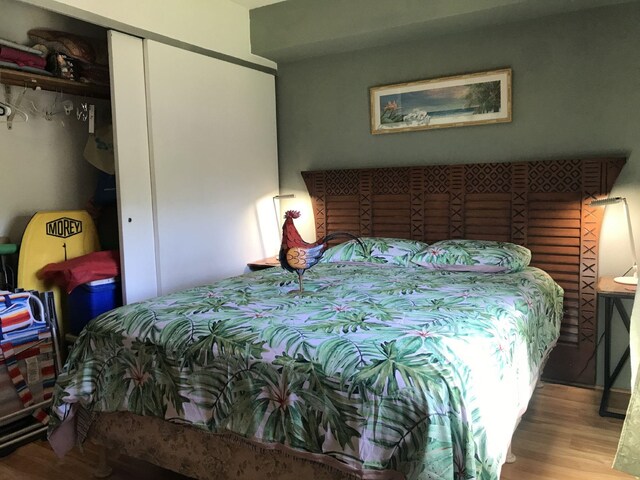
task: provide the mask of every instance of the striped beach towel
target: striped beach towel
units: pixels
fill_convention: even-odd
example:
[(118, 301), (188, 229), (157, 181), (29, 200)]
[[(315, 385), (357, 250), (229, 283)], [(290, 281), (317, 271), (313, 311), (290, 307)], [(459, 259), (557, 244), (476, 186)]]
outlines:
[(0, 340), (3, 334), (29, 326), (35, 321), (29, 306), (29, 300), (30, 294), (26, 292), (19, 293), (0, 295)]
[[(4, 363), (9, 377), (22, 404), (26, 408), (37, 402), (51, 399), (55, 380), (55, 369), (52, 354), (51, 332), (45, 330), (38, 333), (37, 338), (17, 346), (9, 342), (0, 342), (0, 365)], [(37, 408), (32, 414), (41, 424), (47, 425), (50, 417), (43, 409)], [(42, 388), (41, 398), (35, 399), (28, 383), (34, 383), (33, 378), (41, 382)], [(22, 360), (23, 370), (19, 367)]]
[[(18, 293), (7, 293), (0, 295), (0, 366), (6, 367), (6, 373), (15, 389), (18, 399), (16, 407), (21, 404), (24, 408), (51, 398), (55, 379), (55, 367), (53, 357), (53, 347), (51, 333), (44, 320), (36, 320), (32, 314), (29, 302), (31, 295), (28, 291)], [(33, 411), (32, 415), (40, 422), (46, 425), (49, 419), (48, 414), (40, 408)], [(36, 399), (30, 386), (38, 391)], [(4, 392), (5, 396), (10, 392)]]

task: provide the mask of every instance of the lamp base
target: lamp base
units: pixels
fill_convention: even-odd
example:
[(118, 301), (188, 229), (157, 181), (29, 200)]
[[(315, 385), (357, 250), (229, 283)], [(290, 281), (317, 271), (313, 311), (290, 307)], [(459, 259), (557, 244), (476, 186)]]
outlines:
[(626, 277), (616, 277), (615, 276), (614, 281), (621, 284), (630, 285), (637, 285), (638, 283), (638, 278), (636, 277), (628, 276)]

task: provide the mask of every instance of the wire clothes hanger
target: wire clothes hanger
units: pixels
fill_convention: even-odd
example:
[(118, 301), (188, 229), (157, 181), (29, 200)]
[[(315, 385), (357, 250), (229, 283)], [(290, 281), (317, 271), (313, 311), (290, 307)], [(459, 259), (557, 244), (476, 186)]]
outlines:
[(30, 101), (31, 108), (30, 109), (32, 114), (35, 116), (41, 117), (48, 121), (52, 121), (54, 116), (62, 111), (57, 109), (59, 101), (62, 97), (62, 92), (56, 92), (54, 99), (52, 104), (41, 108), (35, 104), (33, 100)]
[[(14, 102), (11, 99), (11, 87), (8, 85), (4, 85), (5, 101), (0, 100), (0, 108), (4, 109), (4, 113), (0, 120), (0, 124), (6, 123), (9, 130), (11, 130), (14, 122), (28, 122), (29, 117), (27, 113), (19, 108), (24, 96), (27, 89), (26, 85)], [(20, 117), (16, 118), (16, 114), (20, 114)]]

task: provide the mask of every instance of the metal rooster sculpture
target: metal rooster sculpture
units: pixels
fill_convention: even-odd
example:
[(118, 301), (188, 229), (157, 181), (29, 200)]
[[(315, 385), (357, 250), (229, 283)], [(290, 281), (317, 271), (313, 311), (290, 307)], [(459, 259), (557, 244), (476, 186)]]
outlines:
[(356, 240), (364, 250), (364, 245), (355, 235), (345, 232), (334, 232), (318, 240), (314, 243), (305, 242), (301, 237), (292, 220), (300, 217), (300, 211), (289, 210), (284, 215), (285, 220), (282, 227), (282, 241), (279, 256), (281, 266), (286, 270), (297, 273), (299, 284), (299, 292), (303, 293), (303, 281), (302, 277), (305, 271), (318, 263), (327, 249), (327, 242), (337, 237), (345, 236)]

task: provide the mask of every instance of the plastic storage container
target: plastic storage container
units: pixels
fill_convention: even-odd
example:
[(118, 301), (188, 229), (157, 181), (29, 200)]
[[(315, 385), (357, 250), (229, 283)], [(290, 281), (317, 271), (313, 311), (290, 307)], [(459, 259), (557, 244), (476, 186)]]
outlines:
[(114, 278), (93, 281), (81, 285), (75, 288), (68, 296), (69, 322), (70, 329), (72, 334), (78, 335), (90, 320), (103, 313), (122, 305), (122, 299), (119, 279)]

